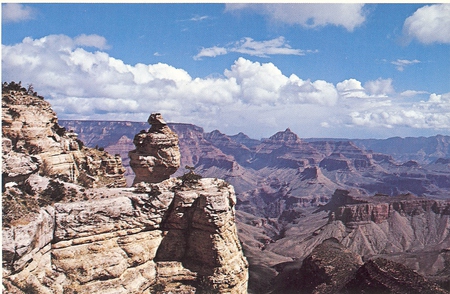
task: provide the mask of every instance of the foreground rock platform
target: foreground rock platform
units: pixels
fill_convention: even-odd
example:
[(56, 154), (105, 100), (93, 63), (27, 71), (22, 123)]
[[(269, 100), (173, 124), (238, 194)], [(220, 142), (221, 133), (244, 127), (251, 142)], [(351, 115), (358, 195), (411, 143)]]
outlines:
[(141, 184), (135, 189), (111, 189), (115, 192), (109, 198), (69, 203), (59, 203), (41, 209), (39, 217), (25, 225), (7, 228), (2, 231), (3, 243), (3, 293), (192, 293), (206, 291), (217, 293), (247, 293), (248, 264), (242, 253), (236, 230), (234, 208), (236, 199), (233, 187), (219, 179), (201, 179), (187, 188), (180, 179), (173, 178), (157, 184)]

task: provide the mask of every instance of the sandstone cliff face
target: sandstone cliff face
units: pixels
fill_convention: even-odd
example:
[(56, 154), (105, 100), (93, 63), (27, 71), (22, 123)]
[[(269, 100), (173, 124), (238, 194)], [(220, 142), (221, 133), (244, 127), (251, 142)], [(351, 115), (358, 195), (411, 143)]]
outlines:
[(3, 277), (5, 290), (41, 293), (187, 293), (202, 289), (219, 293), (247, 293), (247, 262), (242, 253), (235, 225), (234, 207), (236, 200), (233, 187), (218, 179), (201, 179), (195, 186), (184, 187), (181, 180), (170, 179), (161, 183), (152, 185), (140, 184), (136, 193), (123, 189), (115, 189), (109, 198), (79, 202), (59, 203), (41, 210), (38, 218), (27, 224), (3, 229)]
[(130, 165), (136, 175), (133, 184), (141, 182), (157, 183), (167, 179), (176, 172), (180, 165), (180, 153), (178, 143), (178, 136), (167, 125), (159, 113), (151, 114), (148, 121), (151, 126), (148, 132), (141, 132), (135, 136), (133, 142), (136, 147), (136, 149), (129, 152), (130, 161)]
[(84, 147), (82, 142), (78, 140), (76, 133), (68, 132), (58, 124), (57, 116), (51, 108), (50, 104), (41, 97), (32, 95), (21, 89), (12, 90), (4, 85), (2, 96), (2, 145), (4, 149), (3, 156), (3, 184), (10, 182), (23, 182), (30, 174), (38, 172), (44, 176), (64, 178), (64, 180), (88, 186), (105, 186), (120, 187), (125, 185), (124, 172), (120, 156), (111, 156), (105, 152)]
[(334, 221), (338, 220), (346, 224), (369, 222), (373, 222), (379, 224), (387, 220), (392, 216), (396, 214), (408, 217), (413, 217), (419, 215), (433, 213), (445, 217), (450, 215), (450, 201), (436, 200), (423, 197), (418, 197), (411, 194), (400, 195), (393, 197), (381, 194), (378, 194), (372, 197), (363, 197), (355, 193), (344, 190), (336, 190), (330, 202), (321, 209), (331, 210), (329, 221)]

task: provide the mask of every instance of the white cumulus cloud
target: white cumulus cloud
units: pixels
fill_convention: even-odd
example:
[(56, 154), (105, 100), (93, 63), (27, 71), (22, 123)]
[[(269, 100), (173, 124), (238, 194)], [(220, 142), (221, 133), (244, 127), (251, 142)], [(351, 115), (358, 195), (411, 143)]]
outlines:
[(450, 44), (450, 4), (436, 4), (434, 5), (428, 5), (420, 8), (405, 20), (403, 28), (403, 32), (408, 39), (416, 39), (420, 42), (425, 44), (438, 43), (443, 43)]
[(349, 98), (368, 98), (368, 96), (365, 90), (362, 86), (361, 82), (355, 79), (349, 79), (341, 82), (336, 85), (336, 87), (342, 97)]
[(94, 35), (87, 35), (83, 34), (77, 37), (76, 37), (74, 41), (76, 45), (88, 47), (94, 47), (100, 49), (108, 49), (109, 47), (105, 38), (101, 36), (93, 34)]
[(7, 23), (10, 22), (20, 22), (30, 20), (35, 18), (36, 16), (36, 12), (33, 8), (17, 3), (7, 3), (2, 5), (2, 18), (3, 22)]
[(389, 78), (387, 79), (383, 79), (379, 78), (379, 79), (373, 81), (369, 81), (365, 83), (364, 87), (370, 94), (380, 96), (387, 96), (390, 94), (394, 93), (395, 91), (392, 84), (393, 80)]
[(374, 105), (363, 110), (357, 111), (353, 111), (350, 115), (352, 119), (352, 123), (356, 125), (370, 127), (383, 127), (387, 128), (402, 127), (406, 127), (418, 129), (425, 129), (450, 130), (450, 93), (442, 94), (436, 94), (434, 93), (430, 95), (428, 100), (410, 104), (405, 107), (404, 105), (391, 103), (385, 107), (376, 106)]
[[(356, 128), (391, 129), (399, 126), (411, 128), (450, 130), (450, 93), (434, 93), (419, 103), (415, 96), (424, 95), (423, 91), (408, 90), (398, 94), (394, 90), (392, 79), (380, 79), (363, 82), (353, 78), (345, 80), (335, 85), (327, 81), (303, 79), (294, 74), (286, 75), (275, 64), (255, 62), (242, 57), (238, 58), (228, 69), (224, 69), (223, 75), (204, 78), (192, 78), (186, 70), (163, 63), (129, 65), (98, 48), (108, 43), (100, 37), (84, 38), (73, 38), (63, 35), (51, 35), (39, 39), (25, 38), (21, 43), (13, 45), (2, 45), (2, 73), (4, 81), (21, 81), (24, 85), (33, 84), (35, 90), (50, 102), (60, 119), (88, 119), (146, 121), (150, 112), (161, 112), (168, 121), (194, 123), (208, 130), (217, 129), (229, 134), (242, 131), (254, 137), (271, 135), (277, 131), (290, 127), (302, 136), (346, 136), (355, 134)], [(96, 46), (98, 50), (90, 53), (85, 46)]]
[(339, 92), (340, 96), (344, 98), (386, 98), (395, 93), (395, 91), (392, 85), (392, 79), (382, 79), (380, 78), (376, 80), (368, 81), (362, 86), (361, 82), (355, 79), (350, 79), (337, 83), (336, 87)]
[(300, 3), (284, 3), (282, 4), (227, 4), (227, 11), (247, 10), (266, 15), (273, 21), (285, 23), (292, 25), (299, 25), (310, 28), (325, 26), (327, 25), (342, 26), (349, 31), (353, 31), (357, 27), (363, 24), (366, 18), (366, 13), (363, 8), (365, 4), (355, 4), (351, 3), (345, 4), (330, 3), (324, 4), (312, 3), (314, 4)]
[(319, 80), (315, 81), (303, 80), (294, 75), (286, 76), (273, 63), (260, 63), (240, 58), (219, 77), (193, 78), (185, 70), (162, 63), (129, 65), (101, 50), (91, 52), (86, 50), (86, 46), (105, 47), (107, 43), (101, 36), (82, 36), (73, 38), (63, 35), (51, 35), (39, 39), (25, 38), (21, 43), (9, 46), (2, 45), (3, 77), (5, 81), (21, 81), (25, 84), (33, 84), (36, 91), (50, 101), (61, 119), (77, 118), (81, 119), (128, 120), (146, 121), (149, 113), (156, 111), (162, 112), (168, 120), (195, 123), (202, 126), (222, 129), (240, 124), (251, 125), (246, 122), (250, 119), (263, 124), (271, 125), (280, 118), (268, 118), (262, 115), (275, 107), (279, 108), (278, 116), (283, 110), (299, 107), (303, 109), (319, 108), (323, 111), (324, 107), (337, 104), (338, 94), (333, 84)]

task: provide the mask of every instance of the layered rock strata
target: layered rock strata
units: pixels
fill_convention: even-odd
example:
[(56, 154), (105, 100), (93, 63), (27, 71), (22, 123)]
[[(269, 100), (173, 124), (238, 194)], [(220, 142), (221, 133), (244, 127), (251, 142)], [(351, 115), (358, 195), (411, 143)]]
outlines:
[(41, 97), (36, 95), (31, 95), (24, 89), (13, 90), (9, 87), (4, 85), (2, 89), (2, 144), (3, 150), (2, 159), (3, 165), (2, 170), (3, 184), (10, 182), (24, 182), (31, 174), (38, 173), (44, 176), (59, 178), (88, 187), (99, 187), (103, 186), (122, 187), (127, 184), (123, 175), (125, 171), (120, 156), (113, 156), (103, 151), (85, 147), (75, 132), (68, 132), (58, 124), (58, 119), (50, 104)]
[(372, 222), (380, 224), (388, 220), (396, 215), (407, 217), (412, 217), (424, 214), (431, 213), (438, 215), (442, 218), (446, 219), (450, 217), (450, 202), (442, 200), (435, 200), (427, 198), (415, 196), (411, 194), (401, 195), (394, 197), (379, 194), (372, 197), (360, 197), (350, 194), (349, 191), (341, 190), (336, 190), (330, 202), (324, 207), (329, 207), (332, 212), (330, 215), (330, 222), (338, 220), (345, 224), (350, 226), (357, 223)]
[[(435, 276), (448, 269), (448, 263), (446, 262), (447, 248), (450, 248), (450, 201), (428, 199), (411, 195), (400, 195), (396, 197), (390, 197), (383, 195), (377, 195), (369, 197), (360, 195), (356, 191), (337, 190), (328, 204), (309, 216), (305, 217), (306, 223), (298, 217), (298, 225), (289, 225), (282, 238), (266, 245), (265, 250), (294, 257), (300, 260), (304, 259), (316, 245), (331, 237), (335, 238), (348, 249), (368, 259), (377, 256), (395, 260), (407, 265), (421, 274), (428, 276)], [(316, 229), (312, 229), (308, 221), (312, 223), (314, 215), (323, 221), (314, 225)], [(300, 230), (299, 226), (305, 229)]]
[[(136, 135), (135, 144), (137, 148), (131, 157), (139, 160), (138, 167), (143, 169), (142, 180), (132, 189), (117, 188), (116, 175), (124, 176), (119, 156), (112, 157), (99, 148), (85, 148), (74, 132), (67, 132), (57, 124), (56, 115), (42, 97), (28, 93), (20, 88), (16, 91), (4, 83), (3, 106), (3, 204), (2, 252), (3, 278), (2, 292), (7, 293), (218, 293), (247, 293), (248, 265), (237, 236), (234, 207), (236, 203), (234, 188), (226, 182), (216, 179), (204, 179), (192, 173), (178, 179), (166, 179), (178, 168), (180, 159), (177, 136), (168, 128), (160, 115), (154, 113), (149, 120), (152, 125), (149, 131)], [(152, 184), (163, 179), (168, 180)]]
[(248, 276), (246, 260), (242, 253), (235, 226), (234, 207), (236, 200), (233, 187), (218, 179), (202, 179), (193, 187), (184, 187), (181, 180), (171, 179), (151, 185), (141, 183), (137, 189), (141, 193), (133, 193), (120, 188), (112, 198), (69, 203), (57, 203), (52, 207), (42, 208), (39, 217), (26, 225), (3, 229), (3, 283), (8, 293), (33, 291), (40, 293), (189, 293), (202, 290), (220, 293), (246, 293)]
[(180, 165), (180, 153), (178, 143), (178, 135), (172, 131), (159, 113), (154, 113), (149, 116), (148, 122), (152, 126), (147, 132), (143, 131), (135, 136), (133, 142), (136, 147), (136, 149), (129, 152), (130, 161), (130, 165), (136, 175), (133, 184), (134, 185), (141, 182), (153, 183), (157, 183), (167, 179), (176, 172)]
[(359, 268), (352, 280), (347, 283), (340, 292), (341, 294), (362, 293), (394, 293), (403, 294), (416, 293), (439, 294), (446, 294), (450, 293), (438, 285), (428, 280), (411, 269), (401, 264), (381, 258), (367, 261), (361, 268)]

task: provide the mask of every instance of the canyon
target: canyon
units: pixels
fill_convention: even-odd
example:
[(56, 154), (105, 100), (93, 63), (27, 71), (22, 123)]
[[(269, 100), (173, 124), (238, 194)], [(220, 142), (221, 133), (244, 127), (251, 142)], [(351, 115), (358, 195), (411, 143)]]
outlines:
[(369, 150), (369, 144), (337, 139), (302, 139), (288, 128), (265, 139), (255, 140), (242, 133), (230, 136), (217, 131), (205, 132), (201, 127), (184, 123), (166, 123), (160, 113), (153, 113), (147, 122), (60, 121), (44, 98), (12, 84), (3, 86), (2, 105), (2, 191), (2, 211), (3, 293), (368, 293), (450, 293), (450, 164), (445, 136), (436, 136), (438, 145), (419, 146), (411, 147), (408, 154), (390, 154)]
[[(278, 280), (289, 273), (298, 271), (306, 257), (318, 246), (329, 238), (334, 238), (366, 261), (381, 258), (404, 265), (425, 277), (442, 285), (448, 285), (448, 249), (450, 245), (448, 234), (448, 201), (450, 194), (450, 167), (448, 159), (448, 137), (440, 136), (419, 139), (422, 145), (411, 146), (408, 154), (387, 154), (367, 149), (370, 143), (383, 141), (322, 139), (301, 139), (288, 128), (266, 139), (255, 140), (242, 133), (230, 136), (217, 131), (205, 132), (202, 127), (183, 123), (167, 123), (178, 135), (180, 143), (181, 166), (188, 165), (194, 167), (196, 172), (204, 176), (222, 178), (234, 186), (237, 195), (236, 216), (239, 237), (250, 266), (249, 290), (253, 293), (276, 293)], [(142, 128), (142, 123), (126, 122), (62, 121), (67, 128), (83, 135), (86, 139), (115, 152), (132, 148), (129, 134)], [(411, 207), (409, 212), (392, 208), (406, 205)], [(338, 199), (348, 197), (350, 204)], [(439, 210), (432, 207), (445, 207)], [(407, 144), (411, 138), (405, 138)], [(126, 177), (133, 177), (131, 172)]]

